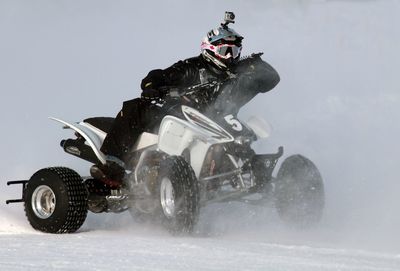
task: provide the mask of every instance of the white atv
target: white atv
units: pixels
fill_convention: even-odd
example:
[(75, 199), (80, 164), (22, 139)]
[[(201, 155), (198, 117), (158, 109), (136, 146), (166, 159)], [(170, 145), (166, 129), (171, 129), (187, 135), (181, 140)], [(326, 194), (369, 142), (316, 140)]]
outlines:
[[(28, 180), (7, 182), (7, 184), (22, 184), (22, 199), (8, 200), (7, 203), (24, 202), (26, 215), (32, 227), (40, 231), (54, 233), (69, 233), (77, 231), (85, 221), (88, 210), (97, 213), (130, 211), (135, 218), (159, 221), (172, 233), (187, 233), (192, 231), (199, 216), (199, 208), (211, 202), (241, 200), (246, 196), (246, 202), (264, 202), (264, 198), (272, 198), (278, 213), (283, 220), (299, 226), (306, 226), (317, 222), (321, 217), (324, 204), (324, 191), (322, 178), (316, 166), (304, 156), (294, 155), (285, 159), (275, 178), (272, 174), (278, 160), (283, 154), (282, 146), (276, 154), (256, 154), (250, 145), (259, 138), (268, 137), (268, 132), (263, 121), (253, 117), (246, 124), (231, 114), (214, 121), (191, 107), (181, 106), (181, 117), (168, 115), (163, 118), (158, 134), (143, 133), (135, 144), (131, 161), (128, 166), (122, 187), (113, 189), (91, 177), (82, 177), (72, 169), (61, 167), (50, 167), (39, 170)], [(96, 164), (106, 164), (106, 157), (100, 150), (103, 141), (113, 122), (113, 118), (91, 118), (78, 123), (72, 123), (53, 118), (75, 132), (76, 138), (62, 140), (61, 145), (66, 152)], [(251, 198), (247, 196), (258, 192), (261, 196)]]

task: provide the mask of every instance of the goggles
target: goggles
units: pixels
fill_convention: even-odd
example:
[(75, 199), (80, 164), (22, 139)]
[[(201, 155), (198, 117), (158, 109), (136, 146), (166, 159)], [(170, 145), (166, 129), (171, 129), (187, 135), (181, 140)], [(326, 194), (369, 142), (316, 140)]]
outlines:
[(215, 45), (203, 42), (201, 47), (203, 48), (201, 49), (207, 49), (213, 52), (218, 57), (223, 59), (227, 59), (231, 58), (235, 59), (240, 56), (241, 50), (242, 48), (240, 43), (235, 43), (237, 44), (232, 43), (228, 44), (229, 43), (223, 43), (217, 44)]
[(217, 56), (222, 58), (225, 59), (231, 58), (235, 59), (239, 56), (242, 48), (235, 45), (227, 44), (216, 45), (216, 49), (214, 52)]

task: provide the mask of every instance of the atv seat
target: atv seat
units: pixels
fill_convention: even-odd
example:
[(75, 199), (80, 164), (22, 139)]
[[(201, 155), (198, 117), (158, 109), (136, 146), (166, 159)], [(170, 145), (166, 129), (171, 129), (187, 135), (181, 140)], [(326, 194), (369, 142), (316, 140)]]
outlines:
[(89, 118), (84, 120), (83, 122), (87, 123), (97, 128), (106, 133), (108, 133), (110, 130), (114, 122), (114, 118), (108, 117), (92, 117), (94, 118)]

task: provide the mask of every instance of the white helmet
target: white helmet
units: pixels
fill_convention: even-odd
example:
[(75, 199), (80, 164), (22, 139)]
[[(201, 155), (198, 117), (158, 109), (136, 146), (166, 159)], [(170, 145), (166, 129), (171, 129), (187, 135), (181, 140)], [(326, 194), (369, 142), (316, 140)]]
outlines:
[(222, 68), (226, 68), (235, 63), (240, 58), (240, 54), (242, 49), (242, 41), (243, 37), (234, 30), (227, 27), (227, 24), (234, 21), (227, 21), (225, 18), (225, 24), (220, 24), (222, 26), (208, 32), (206, 37), (203, 38), (201, 45), (201, 51), (204, 57), (214, 63), (218, 66)]

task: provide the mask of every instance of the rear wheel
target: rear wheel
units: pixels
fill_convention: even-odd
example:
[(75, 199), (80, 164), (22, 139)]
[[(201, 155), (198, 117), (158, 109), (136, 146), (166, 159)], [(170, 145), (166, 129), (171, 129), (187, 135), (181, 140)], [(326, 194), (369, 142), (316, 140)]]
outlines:
[(80, 176), (74, 171), (70, 169), (62, 167), (53, 167), (40, 170), (31, 177), (24, 192), (25, 212), (28, 220), (34, 229), (44, 232), (53, 233), (71, 233), (77, 231), (82, 225), (86, 218), (88, 209), (87, 204), (88, 193), (84, 184)]
[(282, 220), (290, 225), (298, 227), (305, 227), (314, 225), (321, 219), (324, 206), (324, 187), (322, 178), (316, 166), (308, 159), (300, 155), (294, 155), (287, 158), (282, 164), (278, 172), (275, 184), (275, 205)]

